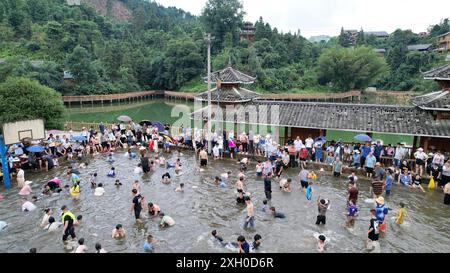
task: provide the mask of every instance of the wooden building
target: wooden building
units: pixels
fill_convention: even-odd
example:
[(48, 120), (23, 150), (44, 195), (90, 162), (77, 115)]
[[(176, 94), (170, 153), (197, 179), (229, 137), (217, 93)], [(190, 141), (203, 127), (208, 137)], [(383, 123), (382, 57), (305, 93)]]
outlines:
[(243, 27), (241, 29), (240, 36), (240, 40), (242, 41), (246, 40), (251, 41), (253, 41), (255, 37), (256, 28), (254, 27), (253, 23), (249, 22), (245, 22)]
[[(278, 134), (273, 132), (274, 139), (285, 140), (294, 139), (298, 136), (304, 139), (309, 135), (316, 136), (326, 136), (328, 130), (352, 131), (356, 134), (363, 132), (370, 135), (374, 133), (389, 134), (414, 137), (413, 151), (419, 147), (429, 150), (439, 149), (445, 151), (450, 151), (450, 64), (425, 73), (426, 78), (438, 80), (444, 90), (413, 98), (410, 106), (345, 103), (310, 102), (276, 101), (262, 100), (254, 92), (242, 94), (238, 91), (227, 91), (230, 96), (223, 100), (218, 99), (215, 101), (236, 103), (244, 106), (235, 108), (234, 112), (223, 116), (220, 121), (212, 117), (213, 121), (240, 124), (237, 128), (246, 128), (241, 125), (247, 125), (270, 126), (278, 128), (281, 138), (274, 137)], [(236, 82), (235, 77), (239, 78), (239, 74), (229, 68), (220, 79), (224, 80), (228, 77), (233, 78), (228, 82)], [(205, 119), (207, 115), (207, 107), (194, 112), (193, 119)], [(221, 89), (212, 91), (217, 95), (221, 97)], [(199, 99), (204, 100), (208, 93), (202, 93)], [(222, 74), (216, 72), (214, 79)], [(233, 84), (231, 89), (239, 87)], [(224, 107), (216, 105), (215, 107)]]
[(443, 52), (450, 51), (450, 32), (445, 33), (437, 37), (438, 38), (439, 50)]

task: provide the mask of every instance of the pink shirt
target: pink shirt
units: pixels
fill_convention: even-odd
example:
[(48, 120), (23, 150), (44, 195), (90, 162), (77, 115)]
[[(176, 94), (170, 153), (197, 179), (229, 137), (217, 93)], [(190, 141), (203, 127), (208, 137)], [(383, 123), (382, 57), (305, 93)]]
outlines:
[(28, 195), (32, 193), (32, 190), (30, 186), (28, 185), (24, 185), (18, 194), (23, 196)]
[(236, 147), (235, 142), (234, 140), (229, 140), (228, 143), (229, 148), (235, 148)]

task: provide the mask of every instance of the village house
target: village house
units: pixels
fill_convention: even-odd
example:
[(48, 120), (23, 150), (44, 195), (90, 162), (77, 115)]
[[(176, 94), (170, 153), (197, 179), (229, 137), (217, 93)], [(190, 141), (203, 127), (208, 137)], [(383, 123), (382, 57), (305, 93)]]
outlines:
[(437, 40), (439, 46), (438, 50), (443, 52), (450, 51), (450, 32), (448, 32), (446, 33), (441, 35), (436, 38), (438, 38), (438, 42)]

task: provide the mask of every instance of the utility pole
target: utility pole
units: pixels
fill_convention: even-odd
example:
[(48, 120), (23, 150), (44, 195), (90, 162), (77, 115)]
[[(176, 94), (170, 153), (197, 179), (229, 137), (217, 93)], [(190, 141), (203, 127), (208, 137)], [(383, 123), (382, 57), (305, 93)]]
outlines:
[(211, 139), (211, 127), (212, 129), (211, 114), (212, 110), (211, 109), (211, 43), (214, 38), (215, 37), (211, 37), (211, 33), (210, 35), (209, 33), (205, 39), (207, 43), (208, 48), (207, 53), (207, 59), (208, 65), (207, 63), (208, 75), (208, 124), (208, 128), (207, 132), (208, 140), (208, 154), (212, 154)]
[(0, 156), (2, 165), (3, 173), (3, 181), (6, 188), (9, 189), (10, 187), (10, 176), (8, 163), (7, 154), (7, 147), (5, 144), (3, 135), (0, 134)]

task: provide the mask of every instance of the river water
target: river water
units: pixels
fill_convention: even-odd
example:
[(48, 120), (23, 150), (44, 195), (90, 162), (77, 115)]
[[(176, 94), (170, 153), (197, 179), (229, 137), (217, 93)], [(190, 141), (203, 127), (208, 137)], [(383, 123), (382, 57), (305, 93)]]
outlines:
[[(198, 164), (192, 152), (186, 152), (181, 158), (183, 165), (183, 174), (178, 177), (173, 177), (173, 168), (170, 172), (173, 178), (172, 184), (166, 185), (159, 181), (166, 170), (160, 167), (153, 173), (144, 176), (132, 174), (139, 159), (127, 159), (121, 152), (115, 155), (114, 167), (123, 186), (116, 189), (113, 179), (106, 176), (111, 166), (103, 155), (88, 160), (88, 168), (81, 171), (81, 199), (73, 202), (66, 194), (52, 201), (44, 198), (38, 201), (38, 210), (26, 213), (21, 212), (21, 202), (17, 187), (7, 191), (2, 187), (0, 191), (6, 198), (0, 202), (0, 220), (8, 222), (8, 227), (0, 233), (0, 252), (26, 252), (34, 246), (38, 252), (66, 252), (62, 243), (62, 230), (51, 234), (39, 227), (44, 207), (51, 206), (55, 211), (55, 215), (59, 215), (61, 206), (66, 204), (75, 215), (83, 214), (83, 224), (76, 229), (77, 238), (84, 237), (90, 253), (94, 251), (94, 244), (99, 241), (108, 252), (143, 252), (143, 244), (147, 235), (151, 234), (156, 238), (155, 253), (181, 252), (231, 252), (211, 242), (210, 230), (216, 229), (225, 240), (235, 242), (238, 235), (244, 235), (249, 242), (257, 232), (263, 237), (261, 252), (301, 253), (306, 252), (316, 252), (315, 234), (323, 232), (330, 240), (326, 252), (337, 252), (358, 253), (365, 252), (365, 241), (369, 224), (369, 210), (374, 205), (363, 202), (369, 195), (368, 182), (359, 181), (360, 195), (358, 204), (361, 211), (353, 232), (345, 229), (346, 180), (326, 176), (320, 186), (315, 186), (316, 191), (331, 201), (331, 207), (327, 214), (327, 224), (323, 227), (316, 227), (317, 204), (308, 205), (304, 193), (299, 190), (298, 169), (287, 171), (284, 176), (294, 178), (293, 193), (281, 193), (274, 181), (272, 205), (286, 215), (286, 219), (274, 219), (259, 211), (264, 197), (264, 186), (262, 181), (255, 178), (254, 165), (248, 167), (246, 188), (252, 195), (257, 211), (254, 231), (243, 231), (245, 207), (235, 204), (235, 190), (230, 181), (236, 181), (238, 165), (235, 161), (226, 160), (213, 162), (201, 174), (197, 169)], [(424, 194), (394, 185), (392, 196), (387, 199), (387, 205), (396, 210), (399, 202), (404, 202), (410, 217), (401, 228), (393, 222), (394, 213), (390, 211), (386, 237), (380, 240), (381, 252), (450, 252), (450, 237), (448, 233), (450, 207), (443, 204), (443, 194), (436, 192)], [(158, 219), (148, 219), (146, 212), (143, 225), (135, 225), (134, 215), (130, 212), (132, 182), (136, 179), (141, 180), (141, 191), (148, 201), (158, 204), (162, 210), (176, 221), (175, 226), (165, 229), (158, 228)], [(26, 173), (26, 178), (35, 182), (31, 186), (35, 192), (40, 192), (44, 183), (55, 176), (63, 178), (63, 185), (68, 184), (65, 166), (46, 173)], [(102, 182), (107, 193), (97, 198), (87, 181), (91, 172), (98, 172), (98, 182)], [(225, 190), (211, 184), (213, 177), (229, 170), (233, 173)], [(111, 232), (118, 223), (123, 225), (128, 234), (123, 241), (111, 240)], [(185, 193), (177, 193), (173, 190), (181, 181), (186, 184)], [(168, 161), (174, 162), (177, 158), (175, 154), (167, 154)]]

